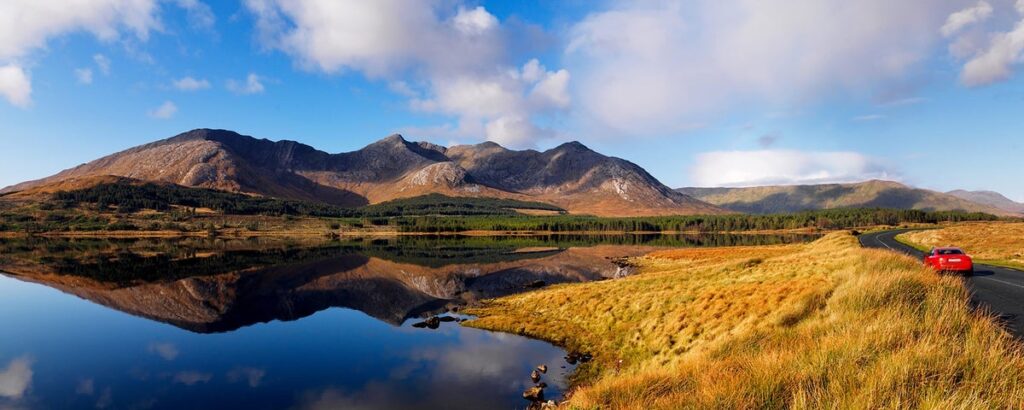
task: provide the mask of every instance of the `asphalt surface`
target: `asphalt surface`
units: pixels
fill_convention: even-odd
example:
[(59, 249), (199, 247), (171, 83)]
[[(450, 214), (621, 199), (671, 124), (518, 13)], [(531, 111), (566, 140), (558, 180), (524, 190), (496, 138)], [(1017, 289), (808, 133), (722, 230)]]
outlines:
[[(972, 293), (971, 300), (973, 307), (987, 310), (995, 314), (1008, 330), (1017, 337), (1024, 339), (1024, 271), (979, 264), (975, 264), (975, 275), (963, 278), (968, 289)], [(862, 234), (859, 238), (861, 245), (865, 247), (887, 249), (908, 254), (919, 260), (923, 258), (923, 253), (909, 246), (902, 244), (895, 240), (895, 236), (909, 230), (895, 230)]]

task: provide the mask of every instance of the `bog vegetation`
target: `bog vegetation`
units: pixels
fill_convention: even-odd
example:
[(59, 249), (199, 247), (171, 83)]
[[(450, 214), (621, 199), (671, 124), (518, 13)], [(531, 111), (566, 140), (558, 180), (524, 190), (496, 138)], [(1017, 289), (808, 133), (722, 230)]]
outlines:
[(979, 262), (1017, 268), (1024, 268), (1024, 223), (974, 223), (953, 225), (939, 229), (908, 232), (897, 236), (900, 241), (922, 249), (943, 246), (957, 246), (962, 248)]
[(480, 317), (466, 325), (528, 335), (549, 340), (573, 350), (592, 353), (595, 359), (584, 366), (574, 382), (579, 386), (566, 405), (572, 409), (778, 408), (1021, 408), (1024, 404), (1024, 360), (1019, 345), (989, 317), (969, 311), (967, 294), (959, 278), (934, 274), (912, 259), (889, 252), (859, 248), (854, 236), (835, 232), (811, 244), (721, 249), (689, 249), (664, 251), (636, 260), (640, 273), (619, 280), (554, 286), (538, 291), (497, 299), (469, 312)]
[[(265, 230), (268, 224), (287, 230), (299, 225), (309, 230), (311, 223), (289, 223), (298, 218), (316, 218), (329, 220), (319, 225), (334, 231), (341, 229), (370, 229), (408, 232), (523, 231), (548, 232), (711, 232), (804, 229), (844, 229), (867, 226), (968, 221), (991, 221), (999, 218), (990, 214), (953, 211), (935, 212), (916, 210), (878, 209), (836, 209), (772, 215), (727, 215), (605, 218), (581, 215), (560, 215), (530, 216), (518, 212), (524, 210), (564, 213), (563, 209), (548, 204), (496, 198), (458, 198), (435, 194), (386, 202), (357, 208), (345, 208), (323, 203), (250, 196), (213, 190), (154, 184), (108, 183), (77, 190), (58, 192), (48, 201), (34, 208), (0, 210), (0, 231), (40, 232), (105, 230), (112, 231), (152, 230), (173, 231), (215, 231), (229, 227), (253, 231)], [(284, 219), (284, 224), (267, 223), (267, 217)], [(247, 217), (228, 222), (226, 216)], [(208, 210), (214, 214), (202, 214), (196, 210)]]

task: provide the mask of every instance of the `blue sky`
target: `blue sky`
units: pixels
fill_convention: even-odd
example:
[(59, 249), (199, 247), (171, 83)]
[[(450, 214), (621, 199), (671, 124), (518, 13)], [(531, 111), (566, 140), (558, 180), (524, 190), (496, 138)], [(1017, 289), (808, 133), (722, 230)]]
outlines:
[(932, 189), (992, 189), (1024, 202), (1024, 161), (1024, 86), (1017, 73), (1024, 55), (1024, 0), (927, 0), (846, 2), (838, 0), (521, 1), (399, 0), (364, 1), (290, 0), (211, 1), (189, 0), (97, 0), (75, 4), (52, 0), (13, 0), (0, 3), (0, 186), (42, 177), (106, 154), (199, 127), (224, 128), (259, 137), (297, 140), (329, 152), (351, 151), (394, 132), (446, 145), (494, 140), (510, 147), (543, 149), (576, 139), (599, 151), (635, 161), (669, 186), (736, 186), (785, 183), (847, 182), (873, 178), (893, 179)]

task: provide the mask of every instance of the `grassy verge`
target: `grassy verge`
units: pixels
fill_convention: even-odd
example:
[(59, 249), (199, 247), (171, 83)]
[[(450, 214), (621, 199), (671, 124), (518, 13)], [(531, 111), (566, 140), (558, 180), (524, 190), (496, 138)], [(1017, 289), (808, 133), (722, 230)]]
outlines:
[(902, 244), (910, 247), (922, 252), (927, 252), (932, 248), (925, 245), (919, 244), (907, 239), (902, 234), (897, 236), (893, 238), (898, 242)]
[(960, 246), (979, 263), (1024, 270), (1024, 223), (992, 222), (984, 223), (964, 223), (933, 230), (909, 232), (897, 236), (896, 240), (913, 247), (923, 250), (938, 246)]
[(810, 244), (720, 249), (689, 249), (661, 252), (637, 259), (641, 273), (619, 280), (557, 286), (491, 301), (470, 312), (480, 317), (466, 325), (528, 335), (594, 354), (595, 359), (580, 370), (573, 382), (578, 386), (564, 407), (583, 409), (608, 408), (650, 409), (703, 408), (921, 408), (1019, 408), (1024, 405), (1024, 360), (1018, 344), (991, 319), (969, 311), (967, 295), (959, 278), (935, 275), (910, 258), (883, 251), (860, 248), (853, 236), (837, 232)]

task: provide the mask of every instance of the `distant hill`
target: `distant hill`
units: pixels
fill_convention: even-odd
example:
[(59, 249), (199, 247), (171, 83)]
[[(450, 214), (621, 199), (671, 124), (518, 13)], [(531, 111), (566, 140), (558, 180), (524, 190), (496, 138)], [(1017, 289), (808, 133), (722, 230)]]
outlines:
[(392, 135), (353, 152), (330, 154), (297, 142), (259, 139), (224, 130), (198, 129), (169, 138), (116, 153), (39, 180), (26, 182), (3, 189), (0, 194), (21, 191), (20, 195), (86, 188), (87, 184), (111, 176), (284, 199), (321, 202), (338, 206), (353, 207), (432, 194), (460, 197), (500, 198), (551, 204), (575, 214), (591, 214), (603, 216), (628, 216), (725, 213), (722, 209), (674, 191), (662, 184), (640, 167), (628, 161), (599, 154), (577, 142), (567, 143), (544, 152), (510, 150), (493, 143), (447, 147), (421, 142), (409, 142), (399, 135)]
[(860, 183), (783, 186), (771, 186), (740, 188), (681, 188), (676, 191), (733, 211), (748, 213), (765, 214), (824, 209), (859, 207), (872, 207), (931, 210), (941, 211), (948, 210), (958, 210), (1006, 215), (1011, 212), (986, 204), (978, 203), (949, 194), (910, 187), (896, 182), (873, 180)]
[(947, 194), (976, 203), (997, 208), (1007, 212), (1020, 214), (1024, 214), (1024, 203), (1016, 202), (997, 192), (989, 191), (975, 191), (956, 190), (947, 192)]

